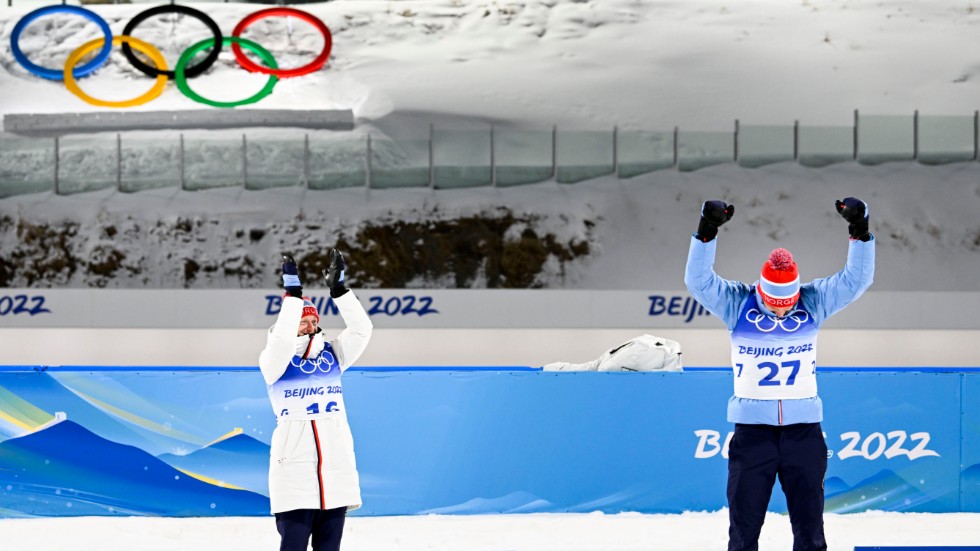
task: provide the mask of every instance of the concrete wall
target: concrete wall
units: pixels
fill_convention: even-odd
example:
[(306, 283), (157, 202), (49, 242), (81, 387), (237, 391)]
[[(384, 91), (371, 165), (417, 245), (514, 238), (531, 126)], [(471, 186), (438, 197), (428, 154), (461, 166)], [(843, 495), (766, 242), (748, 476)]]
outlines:
[(133, 112), (129, 111), (84, 113), (26, 114), (8, 114), (3, 117), (3, 131), (26, 136), (49, 136), (78, 133), (101, 132), (117, 132), (139, 130), (224, 129), (233, 128), (282, 127), (337, 130), (352, 130), (354, 125), (352, 110), (314, 110), (232, 109), (214, 110), (201, 109), (178, 111), (149, 111)]

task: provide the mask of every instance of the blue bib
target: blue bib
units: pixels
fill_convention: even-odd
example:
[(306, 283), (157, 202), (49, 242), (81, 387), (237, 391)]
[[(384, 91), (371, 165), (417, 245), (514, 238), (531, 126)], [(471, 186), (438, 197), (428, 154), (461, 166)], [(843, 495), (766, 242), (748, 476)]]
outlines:
[(283, 375), (273, 384), (268, 387), (269, 396), (278, 419), (283, 420), (298, 420), (322, 418), (344, 411), (344, 406), (341, 379), (342, 372), (334, 351), (330, 343), (324, 343), (324, 348), (316, 357), (304, 359), (299, 355), (293, 356)]

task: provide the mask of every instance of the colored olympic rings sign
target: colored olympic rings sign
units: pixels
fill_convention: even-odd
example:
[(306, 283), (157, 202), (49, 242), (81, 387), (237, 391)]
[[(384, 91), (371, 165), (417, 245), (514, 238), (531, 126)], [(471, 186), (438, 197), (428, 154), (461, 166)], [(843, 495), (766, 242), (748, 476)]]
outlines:
[[(254, 103), (271, 94), (278, 79), (305, 75), (321, 69), (327, 62), (332, 46), (332, 36), (328, 28), (320, 19), (309, 13), (288, 7), (277, 7), (260, 10), (245, 17), (235, 26), (231, 36), (225, 37), (216, 23), (205, 13), (186, 6), (171, 4), (158, 6), (141, 12), (128, 22), (121, 36), (113, 36), (108, 24), (101, 16), (88, 9), (71, 5), (53, 5), (40, 8), (29, 13), (20, 19), (11, 33), (11, 50), (16, 61), (30, 73), (49, 80), (62, 80), (69, 91), (89, 104), (106, 107), (130, 107), (147, 103), (162, 94), (168, 80), (174, 80), (179, 90), (187, 97), (197, 102), (217, 107), (233, 107)], [(30, 23), (42, 17), (58, 13), (77, 15), (96, 23), (104, 36), (88, 42), (71, 52), (62, 69), (43, 67), (30, 61), (19, 46), (20, 36)], [(276, 16), (296, 17), (314, 26), (324, 38), (324, 47), (318, 56), (308, 64), (293, 69), (280, 69), (272, 54), (260, 45), (240, 36), (247, 27), (259, 20)], [(186, 81), (202, 74), (215, 63), (222, 48), (230, 44), (236, 60), (247, 71), (270, 75), (265, 85), (257, 94), (243, 100), (224, 102), (207, 99), (192, 90)], [(113, 45), (121, 46), (126, 59), (139, 71), (155, 79), (153, 87), (142, 95), (129, 100), (111, 101), (94, 98), (80, 89), (76, 79), (89, 75), (107, 62)], [(131, 36), (138, 25), (150, 18), (165, 13), (174, 13), (200, 20), (214, 36), (192, 45), (183, 52), (173, 70), (168, 69), (162, 53), (151, 44)], [(191, 66), (190, 61), (204, 49), (211, 49), (203, 59)], [(256, 54), (265, 65), (254, 62), (245, 55), (243, 48)], [(94, 58), (79, 66), (79, 61), (96, 50)], [(149, 64), (135, 54), (133, 50), (141, 52), (153, 63)]]

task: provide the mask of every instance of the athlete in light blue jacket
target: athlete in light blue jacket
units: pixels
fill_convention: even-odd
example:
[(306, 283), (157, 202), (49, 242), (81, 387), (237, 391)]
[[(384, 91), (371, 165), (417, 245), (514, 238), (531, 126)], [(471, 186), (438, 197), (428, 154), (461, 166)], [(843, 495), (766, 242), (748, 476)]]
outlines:
[(794, 537), (794, 551), (826, 550), (822, 516), (824, 503), (823, 481), (827, 466), (827, 449), (820, 424), (823, 418), (822, 403), (817, 393), (816, 373), (817, 331), (825, 320), (861, 296), (873, 284), (875, 241), (869, 230), (867, 204), (851, 196), (835, 203), (837, 210), (849, 223), (850, 240), (846, 265), (839, 273), (800, 285), (798, 267), (787, 249), (775, 249), (762, 267), (760, 279), (752, 285), (720, 278), (713, 270), (718, 227), (732, 218), (734, 207), (718, 200), (703, 203), (698, 231), (692, 238), (684, 280), (693, 298), (723, 321), (731, 334), (734, 393), (728, 404), (728, 420), (736, 425), (729, 449), (728, 501), (730, 510), (729, 551), (755, 551), (772, 489), (777, 475), (786, 496)]

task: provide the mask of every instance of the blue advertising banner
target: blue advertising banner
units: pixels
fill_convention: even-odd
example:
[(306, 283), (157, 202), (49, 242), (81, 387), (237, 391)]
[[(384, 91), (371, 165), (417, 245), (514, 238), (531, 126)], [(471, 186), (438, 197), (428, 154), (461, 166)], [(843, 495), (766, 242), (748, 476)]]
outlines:
[(945, 373), (902, 373), (898, 372), (862, 373), (831, 372), (820, 376), (820, 392), (825, 401), (825, 430), (828, 446), (834, 453), (829, 462), (825, 487), (827, 511), (843, 513), (870, 510), (933, 512), (959, 511), (960, 412), (962, 404), (960, 388), (963, 374)]
[(961, 431), (962, 456), (961, 463), (962, 470), (961, 477), (961, 511), (980, 511), (980, 377), (965, 377), (962, 381), (962, 405), (963, 409)]
[[(728, 445), (732, 427), (724, 420), (732, 383), (729, 370), (690, 370), (680, 373), (554, 373), (525, 368), (468, 370), (403, 370), (366, 368), (345, 373), (344, 393), (354, 437), (364, 505), (355, 515), (624, 511), (667, 513), (724, 508)], [(235, 516), (268, 514), (268, 444), (276, 422), (257, 368), (204, 369), (38, 368), (0, 370), (0, 517), (91, 515)], [(870, 510), (933, 512), (980, 510), (980, 372), (836, 370), (820, 374), (819, 383), (825, 406), (824, 428), (830, 453), (826, 486), (826, 511), (843, 513)], [(770, 510), (786, 511), (777, 483)]]

